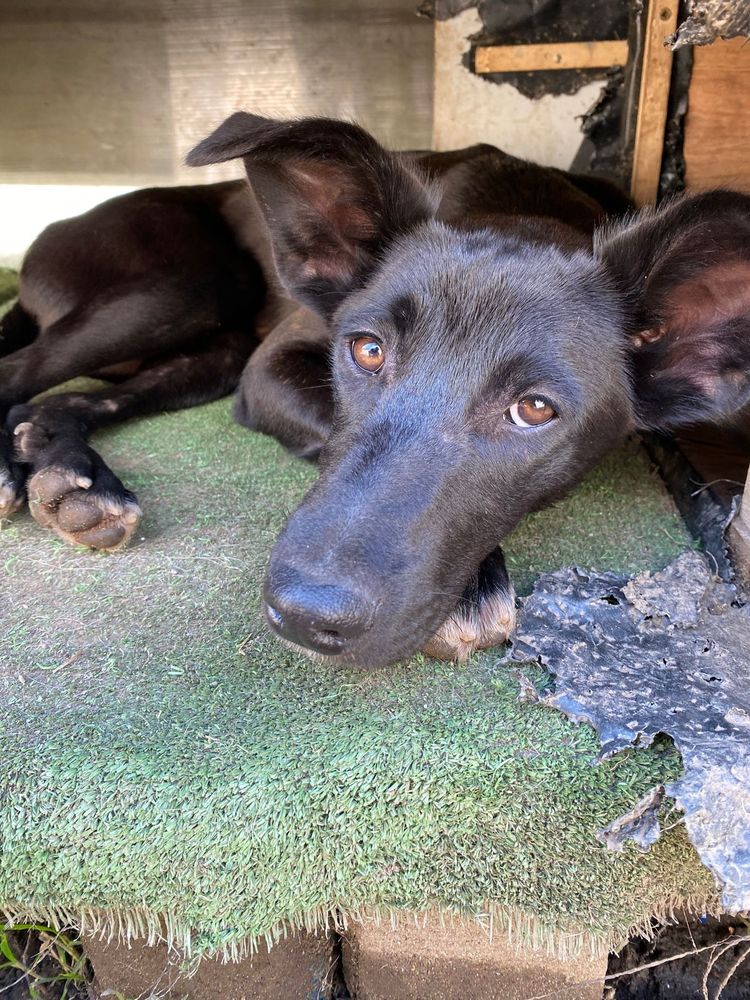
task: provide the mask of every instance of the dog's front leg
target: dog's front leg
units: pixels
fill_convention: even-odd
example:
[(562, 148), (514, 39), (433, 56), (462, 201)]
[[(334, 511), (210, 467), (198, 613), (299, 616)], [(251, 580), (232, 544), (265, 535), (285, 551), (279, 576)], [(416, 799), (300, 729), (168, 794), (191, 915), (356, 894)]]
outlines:
[(242, 331), (228, 331), (215, 335), (195, 351), (148, 364), (136, 375), (118, 384), (90, 393), (69, 392), (50, 396), (35, 404), (15, 406), (7, 418), (14, 436), (16, 459), (27, 466), (29, 508), (36, 521), (68, 542), (99, 549), (118, 549), (128, 543), (142, 516), (136, 499), (88, 442), (91, 431), (131, 418), (181, 408), (221, 398), (235, 388), (254, 341)]
[(505, 642), (514, 630), (516, 621), (515, 593), (508, 575), (502, 551), (498, 546), (482, 563), (467, 587), (456, 608), (423, 649), (427, 655), (444, 660), (465, 660), (476, 650), (499, 645)]
[(300, 307), (284, 318), (265, 339), (251, 357), (243, 373), (235, 401), (233, 416), (238, 423), (252, 430), (271, 435), (298, 457), (316, 461), (330, 434), (334, 407), (330, 357), (331, 332), (322, 319), (307, 309)]
[(2, 421), (0, 421), (0, 521), (8, 517), (21, 507), (25, 500), (24, 484), (25, 480), (25, 475), (21, 467), (13, 459), (13, 447), (9, 436), (2, 426)]

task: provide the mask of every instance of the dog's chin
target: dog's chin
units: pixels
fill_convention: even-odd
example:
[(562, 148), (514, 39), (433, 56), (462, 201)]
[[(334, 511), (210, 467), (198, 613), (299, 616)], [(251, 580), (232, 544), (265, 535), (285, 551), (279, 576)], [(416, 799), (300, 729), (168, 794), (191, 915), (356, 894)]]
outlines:
[(286, 639), (271, 629), (273, 635), (276, 640), (287, 648), (299, 654), (303, 655), (307, 658), (316, 662), (323, 663), (340, 663), (344, 662), (341, 654), (326, 654), (315, 651)]
[(388, 658), (376, 657), (368, 653), (348, 652), (343, 652), (327, 654), (307, 648), (281, 636), (272, 630), (275, 639), (291, 650), (302, 655), (315, 662), (364, 669), (379, 669), (405, 660), (418, 651), (416, 647), (412, 650)]

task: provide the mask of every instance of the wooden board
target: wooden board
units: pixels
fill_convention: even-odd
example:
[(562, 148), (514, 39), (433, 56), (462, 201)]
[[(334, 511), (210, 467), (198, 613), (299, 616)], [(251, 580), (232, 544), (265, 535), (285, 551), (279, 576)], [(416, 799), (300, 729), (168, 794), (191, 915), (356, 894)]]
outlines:
[(482, 74), (508, 72), (518, 72), (563, 69), (586, 69), (625, 65), (628, 58), (628, 41), (613, 40), (566, 43), (493, 46), (480, 46), (475, 51), (475, 72)]
[(668, 105), (672, 59), (672, 51), (664, 45), (665, 36), (675, 31), (679, 6), (677, 0), (666, 2), (659, 0), (649, 0), (645, 23), (643, 57), (631, 181), (631, 196), (638, 206), (655, 201), (658, 190)]
[(739, 37), (730, 41), (719, 41), (708, 47), (695, 48), (684, 143), (687, 187), (697, 189), (726, 186), (750, 192), (750, 42)]

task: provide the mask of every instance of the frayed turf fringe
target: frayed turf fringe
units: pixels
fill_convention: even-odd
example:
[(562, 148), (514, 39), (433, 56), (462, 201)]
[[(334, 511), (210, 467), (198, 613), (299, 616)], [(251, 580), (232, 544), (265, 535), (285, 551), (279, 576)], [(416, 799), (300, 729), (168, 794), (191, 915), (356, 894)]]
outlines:
[(491, 942), (501, 935), (508, 945), (522, 951), (539, 951), (563, 961), (572, 961), (582, 956), (600, 958), (620, 949), (630, 937), (638, 935), (651, 939), (657, 926), (676, 922), (679, 914), (721, 915), (719, 896), (712, 896), (669, 899), (629, 927), (614, 931), (597, 933), (589, 929), (565, 930), (543, 922), (536, 917), (513, 908), (490, 902), (480, 913), (470, 914), (439, 905), (421, 912), (390, 907), (332, 908), (315, 908), (276, 925), (261, 933), (246, 933), (233, 929), (192, 928), (173, 915), (156, 913), (146, 908), (99, 909), (87, 907), (78, 910), (61, 906), (7, 904), (0, 909), (6, 926), (29, 922), (44, 923), (56, 928), (75, 927), (82, 935), (117, 944), (154, 946), (162, 943), (179, 952), (185, 963), (195, 968), (202, 958), (218, 958), (224, 962), (237, 962), (257, 954), (263, 943), (269, 951), (277, 942), (291, 934), (305, 932), (318, 935), (333, 930), (342, 934), (361, 924), (389, 925), (394, 931), (408, 923), (426, 929), (437, 924), (442, 928), (471, 925), (481, 927)]

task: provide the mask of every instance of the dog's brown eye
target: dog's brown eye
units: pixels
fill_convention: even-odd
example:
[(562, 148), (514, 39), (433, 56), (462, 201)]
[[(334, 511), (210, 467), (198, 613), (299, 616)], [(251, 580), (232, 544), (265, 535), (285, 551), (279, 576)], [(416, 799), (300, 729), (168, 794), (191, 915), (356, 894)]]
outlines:
[(505, 418), (517, 426), (526, 427), (540, 426), (549, 422), (557, 415), (553, 407), (543, 396), (529, 396), (523, 398), (509, 408), (505, 414)]
[(363, 336), (357, 338), (351, 342), (351, 350), (352, 358), (359, 368), (369, 373), (376, 373), (384, 365), (385, 353), (381, 344), (372, 337)]

